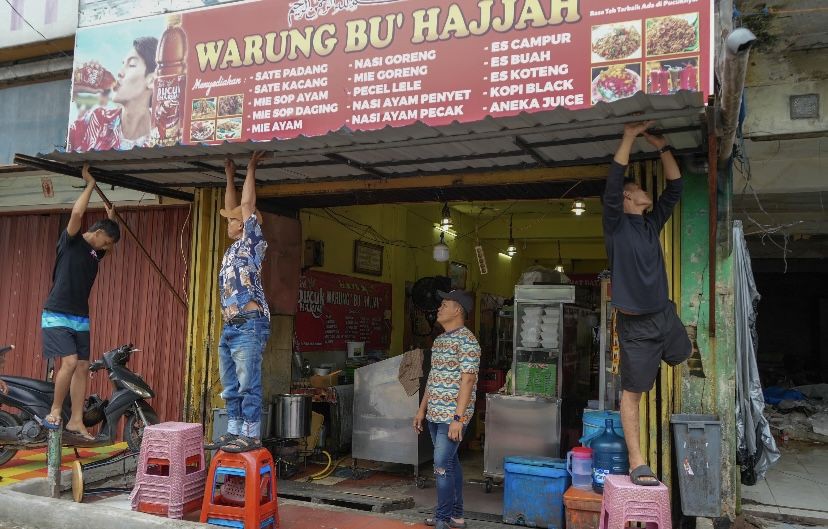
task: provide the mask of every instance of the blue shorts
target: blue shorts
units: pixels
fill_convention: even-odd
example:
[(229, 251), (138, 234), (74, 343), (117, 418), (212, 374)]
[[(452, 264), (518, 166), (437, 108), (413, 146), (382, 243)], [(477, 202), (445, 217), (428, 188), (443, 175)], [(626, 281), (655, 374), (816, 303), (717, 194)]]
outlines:
[(43, 352), (46, 359), (70, 356), (76, 354), (79, 360), (90, 360), (90, 323), (88, 317), (71, 315), (43, 310), (41, 323), (43, 343)]

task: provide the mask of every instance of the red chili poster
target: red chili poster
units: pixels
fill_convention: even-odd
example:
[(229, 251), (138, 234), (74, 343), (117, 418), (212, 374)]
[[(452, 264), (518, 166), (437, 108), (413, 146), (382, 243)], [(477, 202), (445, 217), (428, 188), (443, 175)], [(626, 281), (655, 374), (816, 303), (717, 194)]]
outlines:
[(712, 0), (490, 0), (423, 3), (413, 0), (258, 0), (79, 29), (77, 33), (68, 149), (76, 151), (182, 144), (219, 144), (226, 141), (265, 140), (322, 135), (339, 129), (371, 130), (420, 122), (433, 126), (563, 108), (580, 109), (629, 97), (638, 92), (667, 95), (682, 90), (712, 92)]
[(310, 271), (300, 276), (299, 296), (296, 317), (296, 334), (298, 346), (301, 351), (327, 351), (346, 350), (346, 341), (364, 341), (366, 351), (387, 349), (390, 345), (392, 288), (391, 284), (373, 281), (342, 275)]

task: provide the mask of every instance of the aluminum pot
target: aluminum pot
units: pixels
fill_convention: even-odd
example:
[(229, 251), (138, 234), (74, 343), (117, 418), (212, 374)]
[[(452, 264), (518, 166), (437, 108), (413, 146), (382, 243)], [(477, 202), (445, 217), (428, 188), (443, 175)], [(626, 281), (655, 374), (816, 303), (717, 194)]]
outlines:
[(273, 397), (273, 410), (274, 415), (273, 426), (273, 437), (287, 439), (295, 439), (304, 438), (310, 436), (312, 405), (312, 399), (311, 395), (291, 394), (281, 394)]

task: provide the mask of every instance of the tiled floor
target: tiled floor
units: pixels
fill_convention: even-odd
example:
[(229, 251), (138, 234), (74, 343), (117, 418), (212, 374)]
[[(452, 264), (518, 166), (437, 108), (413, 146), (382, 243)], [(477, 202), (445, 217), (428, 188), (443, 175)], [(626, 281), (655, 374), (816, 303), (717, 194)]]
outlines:
[[(14, 458), (0, 468), (0, 487), (7, 486), (25, 479), (47, 476), (46, 461), (46, 448), (37, 450), (21, 451), (16, 454)], [(83, 448), (78, 450), (81, 457), (81, 462), (86, 463), (98, 460), (126, 449), (126, 443), (120, 443), (114, 445), (96, 448)], [(74, 450), (66, 447), (63, 451), (62, 470), (70, 469), (69, 465), (75, 460)]]
[(791, 443), (781, 448), (782, 457), (768, 472), (765, 480), (759, 481), (754, 487), (742, 486), (743, 508), (748, 511), (823, 519), (828, 523), (828, 445), (822, 445), (798, 443)]

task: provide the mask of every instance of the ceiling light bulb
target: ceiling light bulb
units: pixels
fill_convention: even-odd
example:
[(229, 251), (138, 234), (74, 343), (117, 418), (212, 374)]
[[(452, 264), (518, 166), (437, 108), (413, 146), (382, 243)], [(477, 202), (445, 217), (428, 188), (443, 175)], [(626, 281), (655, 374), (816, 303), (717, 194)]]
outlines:
[(514, 240), (510, 239), (509, 244), (506, 250), (506, 254), (511, 257), (517, 254), (517, 248), (515, 245)]
[(582, 200), (575, 200), (572, 205), (571, 211), (577, 216), (582, 215), (586, 210), (586, 203)]
[(433, 251), (433, 259), (437, 262), (444, 262), (448, 261), (450, 256), (449, 247), (445, 244), (444, 239), (444, 235), (442, 232), (440, 235), (440, 242), (434, 246)]
[(564, 273), (564, 267), (563, 265), (559, 263), (554, 268), (554, 270), (560, 273)]

